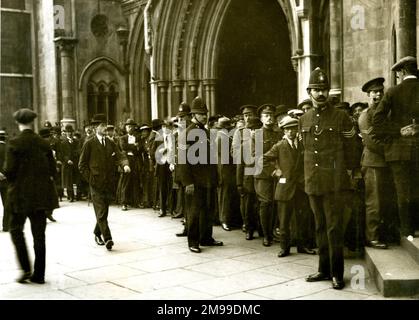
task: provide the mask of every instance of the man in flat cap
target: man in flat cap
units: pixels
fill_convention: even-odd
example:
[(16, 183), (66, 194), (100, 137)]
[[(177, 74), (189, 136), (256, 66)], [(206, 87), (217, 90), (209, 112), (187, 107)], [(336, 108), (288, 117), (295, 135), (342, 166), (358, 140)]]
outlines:
[[(368, 108), (361, 112), (358, 121), (359, 128), (364, 146), (361, 161), (363, 176), (365, 184), (365, 196), (366, 218), (365, 230), (366, 244), (371, 247), (378, 249), (386, 249), (387, 245), (384, 239), (385, 234), (382, 227), (388, 227), (388, 215), (385, 214), (391, 207), (392, 194), (391, 189), (392, 181), (388, 166), (385, 160), (384, 145), (380, 144), (373, 140), (371, 136), (372, 120), (373, 115), (384, 94), (384, 85), (385, 79), (381, 77), (368, 80), (362, 87), (362, 91), (366, 93), (368, 97)], [(384, 220), (384, 225), (381, 224)]]
[(305, 191), (309, 197), (310, 205), (315, 215), (317, 244), (319, 249), (319, 263), (318, 272), (307, 277), (306, 281), (310, 282), (328, 280), (332, 279), (332, 288), (341, 290), (345, 285), (343, 277), (344, 271), (343, 242), (344, 238), (343, 221), (343, 196), (345, 191), (350, 188), (348, 171), (357, 167), (356, 158), (353, 154), (355, 131), (351, 120), (347, 113), (332, 106), (329, 102), (329, 93), (330, 87), (327, 75), (322, 69), (317, 68), (311, 73), (307, 90), (314, 106), (300, 118), (299, 130), (304, 148), (304, 161)]
[[(208, 109), (201, 97), (196, 97), (192, 102), (191, 108), (192, 118), (192, 122), (187, 129), (180, 132), (178, 144), (179, 152), (179, 160), (177, 165), (179, 170), (179, 179), (185, 187), (186, 199), (188, 210), (187, 222), (188, 230), (187, 234), (189, 250), (194, 253), (201, 253), (201, 246), (222, 246), (223, 242), (215, 240), (212, 236), (213, 232), (214, 212), (215, 200), (213, 196), (217, 183), (217, 166), (211, 163), (211, 156), (215, 148), (210, 142), (210, 133), (206, 127), (208, 119)], [(200, 146), (195, 151), (196, 158), (191, 159), (189, 149)]]
[(115, 143), (106, 137), (107, 124), (106, 115), (99, 114), (94, 116), (91, 122), (92, 126), (95, 127), (95, 135), (84, 143), (81, 153), (78, 165), (81, 174), (90, 186), (90, 194), (93, 204), (96, 217), (96, 225), (94, 230), (95, 242), (100, 246), (105, 245), (107, 250), (111, 251), (114, 244), (108, 222), (109, 205), (113, 199), (113, 190), (112, 186), (113, 174), (112, 172), (117, 164), (122, 167), (125, 174), (130, 172), (129, 162), (123, 153), (121, 153)]
[[(17, 281), (23, 283), (29, 280), (42, 285), (45, 281), (45, 260), (46, 250), (45, 246), (46, 210), (52, 210), (57, 199), (53, 199), (53, 179), (56, 169), (52, 151), (48, 143), (33, 131), (33, 122), (37, 115), (34, 111), (24, 108), (15, 112), (13, 116), (19, 128), (20, 134), (10, 140), (6, 153), (6, 159), (0, 179), (5, 176), (9, 184), (8, 189), (8, 201), (11, 211), (10, 232), (20, 266), (23, 272)], [(31, 268), (23, 230), (27, 218), (29, 218), (34, 242), (35, 258), (33, 274)]]
[[(261, 227), (264, 237), (263, 242), (263, 246), (270, 246), (273, 244), (274, 214), (274, 191), (275, 187), (274, 180), (272, 173), (275, 169), (271, 162), (262, 162), (262, 171), (254, 176), (254, 183), (255, 189), (259, 202), (259, 215)], [(259, 134), (255, 136), (254, 147), (257, 144), (262, 144), (263, 146), (262, 154), (258, 155), (255, 154), (255, 162), (256, 164), (260, 163), (260, 158), (274, 146), (281, 138), (281, 133), (277, 132), (275, 128), (277, 124), (275, 123), (276, 107), (271, 104), (264, 104), (258, 108), (258, 114), (263, 125), (261, 129), (259, 129)], [(263, 137), (262, 140), (258, 140), (258, 137)]]
[(278, 257), (284, 257), (290, 255), (291, 239), (290, 225), (293, 212), (297, 215), (296, 222), (296, 231), (297, 253), (315, 254), (315, 251), (307, 247), (305, 242), (308, 241), (309, 235), (304, 232), (307, 228), (307, 219), (304, 215), (308, 212), (304, 206), (308, 207), (308, 198), (304, 191), (303, 151), (302, 144), (298, 142), (297, 134), (299, 120), (289, 116), (285, 116), (280, 123), (280, 127), (284, 132), (284, 138), (278, 142), (263, 156), (263, 160), (273, 162), (277, 164), (273, 174), (276, 178), (275, 185), (275, 194), (274, 199), (278, 201), (279, 235), (281, 249), (278, 254)]
[[(388, 89), (375, 111), (372, 118), (373, 132), (373, 137), (377, 140), (386, 142), (384, 149), (386, 162), (388, 163), (391, 169), (396, 190), (400, 225), (400, 236), (409, 240), (413, 240), (415, 229), (415, 223), (419, 222), (417, 211), (419, 207), (418, 196), (416, 185), (419, 178), (419, 170), (418, 166), (419, 156), (419, 142), (418, 138), (419, 130), (419, 126), (417, 122), (419, 118), (419, 81), (417, 77), (417, 62), (416, 58), (409, 56), (403, 58), (392, 67), (392, 71), (397, 73), (398, 78), (402, 80), (401, 83)], [(415, 211), (415, 217), (411, 216), (413, 211)]]

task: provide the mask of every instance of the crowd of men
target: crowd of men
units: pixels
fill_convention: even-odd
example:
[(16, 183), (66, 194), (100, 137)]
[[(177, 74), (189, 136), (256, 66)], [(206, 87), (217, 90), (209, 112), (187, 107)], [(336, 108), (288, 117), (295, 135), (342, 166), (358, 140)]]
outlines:
[[(361, 251), (365, 245), (378, 249), (386, 249), (389, 244), (398, 244), (401, 237), (413, 238), (419, 221), (417, 215), (419, 193), (414, 189), (419, 173), (419, 126), (415, 123), (419, 115), (419, 84), (416, 58), (406, 56), (391, 68), (403, 81), (384, 93), (384, 78), (372, 78), (360, 88), (369, 102), (338, 102), (329, 95), (330, 87), (327, 74), (318, 67), (311, 74), (307, 91), (309, 98), (292, 109), (284, 105), (264, 104), (260, 106), (242, 105), (239, 114), (231, 118), (220, 115), (208, 117), (208, 109), (202, 98), (196, 97), (191, 104), (181, 103), (176, 117), (163, 120), (154, 118), (151, 125), (138, 123), (129, 118), (120, 126), (107, 125), (106, 115), (96, 114), (82, 135), (69, 124), (61, 128), (46, 122), (39, 134), (50, 148), (54, 167), (53, 173), (47, 170), (52, 158), (47, 152), (43, 168), (40, 155), (26, 145), (30, 152), (20, 150), (26, 144), (19, 142), (20, 136), (11, 140), (6, 152), (5, 131), (0, 131), (0, 161), (3, 168), (0, 187), (4, 206), (3, 231), (10, 230), (24, 273), (19, 281), (33, 280), (39, 283), (44, 281), (45, 251), (44, 237), (40, 236), (46, 225), (33, 218), (35, 211), (44, 210), (46, 217), (53, 221), (52, 212), (65, 195), (70, 202), (86, 199), (92, 201), (97, 220), (94, 232), (96, 243), (110, 250), (114, 244), (107, 220), (109, 204), (119, 204), (124, 211), (134, 208), (152, 208), (158, 211), (158, 217), (182, 218), (183, 230), (175, 235), (186, 238), (191, 252), (199, 254), (204, 246), (222, 246), (224, 242), (213, 239), (213, 225), (220, 225), (226, 232), (240, 227), (246, 240), (253, 240), (257, 232), (263, 246), (271, 246), (276, 239), (281, 247), (277, 257), (289, 256), (291, 246), (297, 246), (297, 253), (319, 254), (318, 272), (305, 278), (308, 282), (330, 280), (334, 289), (344, 288), (344, 248)], [(17, 208), (13, 194), (18, 178), (32, 168), (21, 169), (16, 163), (17, 159), (27, 160), (28, 155), (39, 158), (41, 171), (50, 178), (47, 188), (53, 196), (46, 205), (28, 204), (26, 208)], [(31, 276), (22, 240), (22, 232), (25, 214), (38, 226), (35, 248), (36, 254), (35, 273)], [(14, 115), (21, 131), (28, 136), (35, 112), (23, 108)], [(17, 220), (17, 211), (26, 213)]]

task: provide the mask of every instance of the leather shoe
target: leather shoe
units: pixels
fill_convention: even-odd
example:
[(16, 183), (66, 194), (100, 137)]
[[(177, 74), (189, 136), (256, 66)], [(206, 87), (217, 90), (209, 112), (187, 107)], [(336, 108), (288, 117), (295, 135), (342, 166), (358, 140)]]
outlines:
[(337, 277), (333, 277), (332, 280), (332, 285), (333, 289), (340, 290), (344, 288), (345, 286), (345, 281), (344, 283), (343, 279), (338, 279)]
[(48, 214), (50, 215), (47, 215), (47, 219), (51, 221), (52, 222), (56, 222), (56, 219), (53, 218), (52, 214)]
[(378, 240), (372, 240), (367, 243), (367, 246), (378, 249), (387, 249), (387, 244), (383, 243)]
[(330, 280), (330, 276), (321, 272), (318, 272), (316, 273), (308, 276), (304, 279), (308, 282), (315, 282), (319, 281)]
[(203, 246), (223, 246), (223, 242), (221, 241), (214, 240), (211, 242), (206, 242), (200, 244)]
[(251, 231), (250, 231), (246, 233), (246, 240), (253, 240), (254, 238), (253, 232)]
[(297, 250), (298, 253), (303, 253), (313, 255), (317, 254), (316, 253), (316, 251), (312, 249), (310, 249), (306, 247), (298, 247)]
[(107, 240), (106, 243), (106, 247), (108, 251), (111, 251), (114, 244), (113, 240), (111, 239), (109, 240)]
[(45, 282), (44, 278), (32, 276), (30, 278), (30, 282), (40, 284), (45, 284)]
[(25, 282), (31, 278), (31, 272), (24, 272), (16, 281), (19, 283), (27, 283)]
[(184, 230), (180, 233), (176, 233), (176, 236), (179, 237), (186, 237), (187, 236), (187, 232), (188, 231)]
[(270, 247), (272, 244), (273, 243), (272, 240), (270, 240), (266, 238), (264, 238), (263, 242), (263, 246)]
[(221, 225), (224, 230), (227, 231), (231, 231), (231, 229), (226, 223), (222, 223), (222, 225)]
[(159, 217), (165, 217), (167, 215), (166, 212), (161, 211), (158, 216)]
[(197, 246), (191, 246), (190, 248), (189, 246), (189, 250), (194, 253), (201, 253), (201, 249)]
[(97, 245), (101, 246), (105, 245), (105, 243), (102, 238), (101, 236), (95, 236), (95, 241)]
[(289, 248), (287, 249), (283, 249), (281, 248), (278, 254), (278, 257), (285, 257), (289, 255), (290, 254), (290, 250)]

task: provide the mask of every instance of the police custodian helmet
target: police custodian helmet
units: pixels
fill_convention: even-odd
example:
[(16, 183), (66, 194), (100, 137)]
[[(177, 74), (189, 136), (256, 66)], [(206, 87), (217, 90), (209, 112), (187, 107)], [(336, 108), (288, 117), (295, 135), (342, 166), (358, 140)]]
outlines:
[(314, 70), (313, 70), (310, 76), (309, 80), (309, 84), (307, 88), (308, 89), (322, 89), (320, 90), (326, 89), (330, 89), (329, 81), (325, 71), (318, 67)]

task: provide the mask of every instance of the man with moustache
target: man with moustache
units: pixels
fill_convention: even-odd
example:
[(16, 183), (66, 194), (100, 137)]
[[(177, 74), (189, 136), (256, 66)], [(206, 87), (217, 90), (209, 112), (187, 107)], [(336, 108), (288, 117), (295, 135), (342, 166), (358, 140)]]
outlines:
[(330, 87), (327, 75), (320, 68), (316, 68), (311, 74), (307, 91), (313, 103), (313, 108), (307, 111), (300, 119), (299, 130), (304, 148), (304, 167), (305, 191), (309, 197), (310, 205), (315, 215), (316, 227), (316, 235), (319, 251), (319, 263), (318, 272), (307, 277), (305, 281), (312, 282), (332, 279), (332, 288), (341, 290), (345, 285), (343, 277), (344, 271), (343, 242), (344, 238), (342, 196), (345, 190), (349, 189), (349, 176), (347, 170), (357, 167), (353, 154), (355, 130), (351, 120), (345, 112), (334, 107), (329, 102), (329, 93)]

